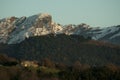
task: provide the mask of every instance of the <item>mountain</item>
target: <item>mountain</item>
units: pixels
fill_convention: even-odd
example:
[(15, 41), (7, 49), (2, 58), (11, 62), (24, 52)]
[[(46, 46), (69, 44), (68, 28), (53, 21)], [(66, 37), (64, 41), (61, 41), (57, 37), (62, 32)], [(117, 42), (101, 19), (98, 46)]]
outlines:
[(42, 13), (40, 14), (35, 15), (28, 17), (23, 17), (19, 18), (13, 17), (7, 18), (0, 20), (0, 42), (3, 43), (13, 44), (18, 43), (24, 40), (24, 39), (29, 37), (30, 36), (36, 36), (45, 35), (51, 33), (59, 33), (62, 29), (62, 27), (53, 22), (52, 19), (51, 15), (47, 14), (44, 13), (43, 15)]
[(62, 26), (62, 25), (56, 23), (52, 20), (52, 16), (49, 14), (45, 13), (42, 13), (28, 17), (22, 16), (24, 17), (19, 18), (15, 17), (5, 18), (0, 20), (0, 43), (14, 44), (19, 43), (27, 38), (34, 36), (40, 36), (50, 34), (52, 33), (56, 35), (57, 34), (66, 33), (64, 34), (70, 35), (72, 34), (81, 35), (85, 37), (91, 37), (92, 39), (106, 42), (110, 42), (111, 43), (120, 45), (120, 25), (109, 27), (102, 28), (98, 27), (92, 27), (84, 23), (82, 23), (78, 25), (71, 24)]
[(19, 18), (15, 17), (5, 18), (0, 20), (0, 78), (3, 80), (114, 80), (120, 80), (120, 45), (119, 47), (120, 41), (120, 25), (116, 26), (108, 27), (104, 28), (96, 27), (91, 27), (88, 25), (84, 23), (77, 25), (71, 24), (62, 26), (61, 24), (57, 24), (53, 21), (52, 20), (52, 16), (48, 14), (44, 14), (42, 13), (40, 14), (35, 15), (28, 17), (23, 17)]
[(94, 40), (99, 40), (100, 41), (107, 42), (115, 44), (119, 44), (120, 46), (120, 25), (109, 27), (102, 28), (98, 27), (91, 27), (88, 25), (84, 23), (78, 25), (74, 25), (70, 24), (71, 25), (65, 25), (65, 29), (63, 29), (65, 33), (70, 35), (71, 34), (81, 35), (85, 37), (90, 37)]

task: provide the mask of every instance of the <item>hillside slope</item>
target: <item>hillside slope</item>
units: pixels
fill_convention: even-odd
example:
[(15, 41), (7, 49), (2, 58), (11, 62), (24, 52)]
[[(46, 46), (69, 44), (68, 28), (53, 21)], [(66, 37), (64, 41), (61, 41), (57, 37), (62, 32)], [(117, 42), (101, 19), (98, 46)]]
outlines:
[(5, 53), (10, 56), (15, 57), (18, 59), (32, 60), (36, 60), (40, 62), (44, 59), (47, 58), (51, 60), (56, 63), (60, 63), (63, 62), (64, 64), (71, 65), (76, 61), (80, 61), (80, 62), (85, 64), (96, 65), (100, 66), (108, 63), (112, 63), (118, 65), (120, 65), (120, 47), (110, 44), (102, 42), (92, 40), (88, 37), (86, 40), (83, 36), (75, 35), (70, 35), (70, 36), (62, 34), (57, 35), (49, 34), (51, 35), (40, 36), (32, 37), (28, 39), (27, 38), (22, 42), (18, 44), (10, 45), (1, 45), (0, 47), (1, 47), (0, 51), (1, 53)]
[(77, 35), (81, 35), (85, 37), (92, 37), (92, 39), (97, 40), (108, 42), (115, 44), (120, 45), (120, 25), (113, 26), (109, 27), (102, 28), (98, 27), (91, 27), (91, 26), (84, 23), (83, 23), (76, 25), (75, 24), (63, 25), (55, 23), (52, 19), (52, 16), (49, 14), (45, 13), (42, 13), (38, 14), (27, 17), (24, 16), (19, 18), (15, 17), (5, 18), (0, 20), (0, 43), (15, 44), (22, 42), (26, 38), (28, 38), (34, 36), (38, 36), (45, 35), (53, 33), (54, 34), (58, 34), (63, 33), (69, 35), (73, 34)]

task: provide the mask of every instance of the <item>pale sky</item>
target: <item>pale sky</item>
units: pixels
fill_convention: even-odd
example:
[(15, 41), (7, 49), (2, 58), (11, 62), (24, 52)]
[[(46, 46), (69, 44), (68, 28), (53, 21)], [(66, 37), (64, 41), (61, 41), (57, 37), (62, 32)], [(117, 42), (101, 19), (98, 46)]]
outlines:
[(0, 19), (3, 18), (13, 16), (20, 17), (25, 16), (29, 16), (40, 13), (48, 13), (52, 15), (54, 21), (61, 24), (65, 25), (66, 24), (77, 24), (84, 23), (88, 24), (93, 27), (105, 27), (117, 25), (120, 25), (120, 0), (0, 0)]

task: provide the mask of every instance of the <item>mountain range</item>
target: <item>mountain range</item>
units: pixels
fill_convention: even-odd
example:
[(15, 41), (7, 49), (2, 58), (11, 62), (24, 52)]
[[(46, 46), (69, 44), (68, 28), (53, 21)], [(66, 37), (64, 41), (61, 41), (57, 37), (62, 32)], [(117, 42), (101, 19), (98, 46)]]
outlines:
[(70, 24), (66, 25), (62, 25), (54, 22), (51, 15), (46, 13), (41, 13), (29, 17), (25, 17), (25, 16), (19, 18), (15, 17), (11, 17), (2, 19), (0, 19), (0, 43), (14, 44), (19, 43), (25, 40), (25, 38), (27, 38), (35, 36), (41, 36), (49, 34), (51, 34), (51, 33), (55, 35), (60, 34), (73, 35), (73, 34), (77, 35), (81, 35), (87, 38), (87, 37), (91, 37), (91, 39), (96, 40), (102, 41), (104, 42), (108, 42), (114, 44), (120, 45), (120, 25), (119, 25), (108, 27), (100, 28), (102, 27), (92, 27), (84, 23), (82, 23), (78, 25)]

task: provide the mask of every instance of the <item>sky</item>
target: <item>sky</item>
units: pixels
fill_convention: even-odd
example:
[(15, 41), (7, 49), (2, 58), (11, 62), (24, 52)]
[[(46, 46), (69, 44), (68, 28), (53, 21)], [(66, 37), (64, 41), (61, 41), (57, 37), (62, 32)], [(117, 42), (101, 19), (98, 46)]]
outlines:
[(85, 23), (93, 27), (105, 27), (117, 25), (120, 25), (120, 0), (0, 0), (0, 19), (12, 16), (20, 17), (25, 16), (29, 16), (41, 13), (48, 13), (52, 15), (53, 21), (55, 21), (57, 23), (64, 24), (62, 25), (71, 24), (76, 24)]

